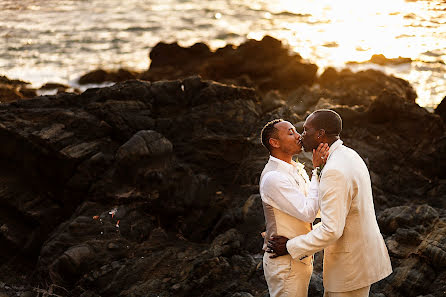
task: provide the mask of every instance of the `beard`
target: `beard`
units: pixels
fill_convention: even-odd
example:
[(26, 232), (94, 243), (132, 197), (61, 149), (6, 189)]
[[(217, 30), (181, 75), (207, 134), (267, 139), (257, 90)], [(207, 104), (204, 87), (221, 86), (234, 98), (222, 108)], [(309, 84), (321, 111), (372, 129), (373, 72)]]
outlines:
[(317, 149), (317, 148), (319, 144), (320, 143), (311, 143), (307, 140), (308, 141), (301, 141), (302, 147), (302, 149), (306, 152), (311, 152), (314, 150), (312, 149)]

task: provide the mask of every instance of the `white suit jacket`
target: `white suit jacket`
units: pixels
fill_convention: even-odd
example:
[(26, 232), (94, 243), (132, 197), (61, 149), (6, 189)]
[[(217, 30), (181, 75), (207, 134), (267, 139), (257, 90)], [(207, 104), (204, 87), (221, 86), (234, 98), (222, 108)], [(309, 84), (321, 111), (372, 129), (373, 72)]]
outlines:
[(341, 140), (337, 140), (330, 148), (328, 159), (322, 171), (320, 183), (320, 191), (321, 225), (307, 234), (296, 237), (288, 241), (287, 249), (293, 258), (298, 259), (324, 249), (323, 279), (325, 291), (333, 292), (345, 292), (355, 290), (372, 284), (388, 276), (392, 271), (390, 260), (386, 246), (377, 224), (373, 201), (371, 183), (369, 172), (362, 158), (353, 150), (343, 145)]

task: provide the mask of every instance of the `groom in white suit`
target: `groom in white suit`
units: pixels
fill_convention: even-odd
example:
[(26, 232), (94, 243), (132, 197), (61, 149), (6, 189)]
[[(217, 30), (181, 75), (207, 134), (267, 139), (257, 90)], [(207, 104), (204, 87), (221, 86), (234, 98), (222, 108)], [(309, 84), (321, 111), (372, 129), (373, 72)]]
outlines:
[(362, 158), (353, 150), (345, 146), (339, 137), (342, 127), (342, 121), (339, 115), (331, 110), (317, 110), (306, 119), (302, 136), (303, 147), (307, 151), (311, 151), (321, 143), (328, 143), (330, 146), (328, 159), (321, 172), (319, 193), (321, 214), (321, 226), (306, 234), (289, 239), (282, 236), (276, 236), (269, 241), (268, 246), (274, 257), (290, 254), (293, 259), (302, 259), (324, 249), (323, 278), (324, 283), (325, 297), (345, 297), (349, 296), (364, 297), (368, 296), (372, 284), (388, 276), (392, 271), (389, 255), (377, 223), (374, 208), (369, 172)]

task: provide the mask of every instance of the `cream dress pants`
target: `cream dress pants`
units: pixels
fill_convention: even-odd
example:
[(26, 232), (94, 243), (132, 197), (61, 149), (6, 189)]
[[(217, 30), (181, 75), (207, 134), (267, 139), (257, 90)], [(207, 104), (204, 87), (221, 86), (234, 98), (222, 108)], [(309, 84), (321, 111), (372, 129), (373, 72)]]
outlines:
[(263, 259), (263, 266), (265, 278), (269, 289), (270, 297), (308, 297), (308, 288), (313, 268), (311, 259), (308, 259), (308, 265), (300, 261), (293, 260), (290, 255), (281, 256), (273, 259), (269, 258), (271, 254), (265, 252)]
[(353, 291), (343, 292), (329, 292), (325, 291), (324, 293), (324, 297), (367, 297), (369, 296), (370, 286), (366, 286), (368, 287), (361, 288)]

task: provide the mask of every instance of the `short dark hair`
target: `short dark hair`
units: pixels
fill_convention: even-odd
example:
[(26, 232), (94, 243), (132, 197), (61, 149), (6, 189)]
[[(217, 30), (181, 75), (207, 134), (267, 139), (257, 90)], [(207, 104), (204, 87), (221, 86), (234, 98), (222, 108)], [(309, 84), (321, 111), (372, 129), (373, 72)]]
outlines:
[(315, 116), (315, 117), (312, 123), (316, 129), (324, 129), (326, 134), (339, 136), (342, 130), (342, 120), (339, 114), (332, 110), (328, 109), (321, 109), (315, 111), (311, 114)]
[(271, 147), (269, 141), (269, 139), (277, 135), (278, 129), (274, 127), (277, 123), (285, 121), (282, 119), (276, 119), (267, 123), (263, 128), (261, 132), (261, 139), (263, 146), (264, 146), (270, 151), (271, 151)]

